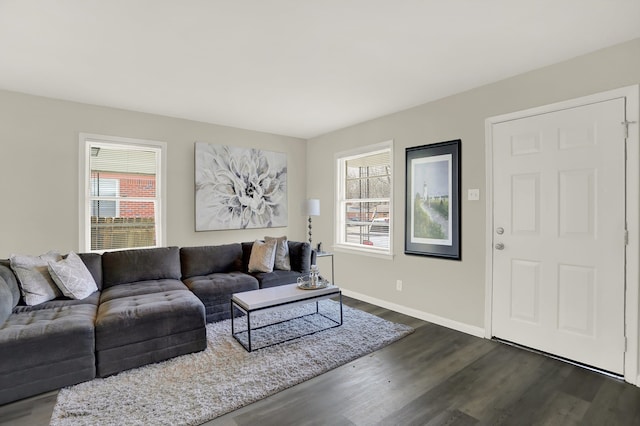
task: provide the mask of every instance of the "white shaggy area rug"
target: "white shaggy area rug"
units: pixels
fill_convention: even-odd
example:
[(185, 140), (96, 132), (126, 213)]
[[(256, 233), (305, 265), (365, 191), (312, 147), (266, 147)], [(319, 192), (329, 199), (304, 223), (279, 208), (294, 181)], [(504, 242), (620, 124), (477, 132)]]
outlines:
[[(383, 347), (414, 331), (411, 327), (390, 322), (359, 310), (343, 306), (344, 325), (248, 353), (231, 335), (231, 320), (206, 325), (208, 344), (206, 351), (182, 356), (163, 362), (131, 370), (103, 379), (97, 379), (60, 390), (52, 416), (51, 426), (86, 425), (198, 425), (302, 382)], [(290, 332), (315, 331), (319, 324), (328, 320), (317, 314), (263, 329), (261, 333), (252, 333), (252, 343), (258, 347), (271, 342), (267, 339), (290, 338)], [(252, 327), (315, 312), (315, 305), (308, 305), (287, 310), (252, 316)], [(339, 304), (329, 300), (320, 302), (320, 312), (339, 320)], [(236, 327), (247, 326), (241, 319), (236, 321)]]

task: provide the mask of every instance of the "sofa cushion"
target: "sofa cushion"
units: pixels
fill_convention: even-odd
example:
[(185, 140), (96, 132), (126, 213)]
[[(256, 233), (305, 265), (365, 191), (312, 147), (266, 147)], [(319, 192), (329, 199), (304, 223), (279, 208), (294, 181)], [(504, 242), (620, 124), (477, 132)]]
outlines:
[(10, 268), (10, 263), (8, 259), (4, 260), (4, 258), (0, 263), (0, 278), (4, 279), (5, 282), (10, 291), (12, 298), (12, 307), (18, 305), (21, 296), (20, 291), (15, 274), (13, 272)]
[(0, 325), (11, 315), (13, 307), (13, 297), (9, 288), (9, 287), (3, 278), (0, 275)]
[(240, 272), (230, 272), (228, 273), (216, 273), (205, 276), (198, 276), (185, 279), (184, 282), (189, 289), (201, 300), (205, 307), (207, 322), (211, 322), (229, 318), (230, 308), (230, 301), (233, 293), (259, 289), (258, 280), (253, 276)]
[[(311, 262), (313, 258), (313, 252), (309, 243), (307, 242), (300, 242), (288, 241), (289, 251), (290, 256), (291, 270), (299, 272), (303, 274), (308, 274)], [(248, 266), (253, 244), (253, 242), (242, 242), (243, 259), (243, 267), (241, 271), (248, 272)]]
[(106, 288), (121, 284), (148, 280), (169, 279), (180, 279), (181, 275), (179, 251), (178, 247), (168, 247), (164, 248), (137, 249), (109, 252), (102, 254), (103, 280), (103, 287)]
[(80, 257), (71, 251), (66, 258), (56, 262), (48, 262), (48, 268), (52, 278), (58, 287), (67, 298), (83, 300), (98, 290), (97, 285), (93, 277)]
[(6, 356), (0, 364), (0, 374), (40, 365), (47, 365), (56, 361), (64, 360), (88, 354), (92, 355), (95, 349), (94, 328), (97, 306), (89, 304), (79, 304), (70, 306), (60, 306), (48, 309), (31, 309), (25, 306), (13, 313), (0, 327), (0, 346)]
[(148, 294), (168, 292), (178, 290), (184, 291), (188, 289), (182, 281), (171, 279), (164, 279), (160, 280), (156, 280), (142, 281), (133, 283), (123, 284), (105, 289), (101, 292), (100, 303), (104, 303), (111, 300), (115, 299)]
[(102, 255), (95, 253), (78, 253), (78, 255), (82, 260), (93, 277), (96, 284), (99, 290), (103, 289), (102, 288), (102, 284), (103, 280), (102, 275)]
[(291, 269), (290, 261), (289, 250), (288, 244), (286, 236), (280, 237), (273, 237), (265, 236), (265, 242), (268, 242), (274, 240), (276, 241), (276, 251), (274, 265), (274, 269), (281, 270), (290, 271)]
[(308, 274), (311, 261), (312, 248), (308, 242), (300, 242), (288, 241), (290, 257), (291, 261), (291, 270), (300, 272), (304, 274)]
[(292, 284), (297, 282), (297, 278), (301, 276), (300, 272), (294, 271), (287, 271), (275, 270), (270, 273), (258, 273), (254, 274), (255, 278), (259, 281), (259, 286), (261, 289), (266, 288), (282, 285), (288, 284)]
[(99, 304), (100, 292), (97, 291), (85, 299), (80, 300), (63, 297), (42, 303), (34, 306), (20, 305), (14, 307), (13, 312), (18, 313), (39, 310), (57, 308), (85, 304), (97, 306)]
[(249, 260), (250, 258), (253, 245), (253, 242), (243, 242), (241, 243), (242, 251), (242, 272), (247, 272), (248, 274), (248, 270)]
[(102, 301), (99, 307), (96, 322), (96, 350), (100, 351), (115, 347), (119, 347), (205, 327), (205, 312), (204, 307), (198, 298), (186, 288), (182, 290), (175, 290), (146, 294), (139, 294)]
[(185, 247), (180, 249), (180, 257), (182, 272), (182, 278), (184, 279), (196, 276), (202, 276), (214, 273), (225, 273), (235, 271), (240, 271), (242, 267), (242, 249), (239, 243), (231, 244), (213, 246)]
[(53, 280), (48, 270), (48, 261), (60, 261), (62, 257), (59, 253), (49, 252), (40, 256), (18, 255), (12, 255), (10, 259), (11, 267), (18, 278), (23, 297), (26, 304), (31, 306), (60, 297), (62, 293)]
[(274, 240), (267, 242), (256, 240), (253, 244), (249, 261), (248, 269), (249, 273), (258, 272), (272, 272), (274, 267), (276, 246), (276, 241)]

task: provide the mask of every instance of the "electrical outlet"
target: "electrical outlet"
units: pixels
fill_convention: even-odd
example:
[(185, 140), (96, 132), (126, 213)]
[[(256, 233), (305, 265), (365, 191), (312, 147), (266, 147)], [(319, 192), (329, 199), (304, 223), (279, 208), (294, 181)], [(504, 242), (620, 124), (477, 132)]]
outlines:
[(398, 291), (402, 291), (403, 284), (402, 280), (397, 280), (396, 283), (396, 290)]
[(468, 189), (468, 200), (473, 201), (478, 201), (480, 198), (480, 190), (478, 189)]

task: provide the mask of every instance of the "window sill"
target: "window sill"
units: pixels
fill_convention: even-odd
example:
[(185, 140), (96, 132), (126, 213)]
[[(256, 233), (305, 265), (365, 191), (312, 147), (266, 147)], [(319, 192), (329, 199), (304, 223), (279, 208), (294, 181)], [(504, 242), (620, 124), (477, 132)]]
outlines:
[(351, 246), (341, 245), (333, 245), (333, 252), (338, 252), (365, 256), (378, 258), (388, 260), (393, 260), (394, 256), (393, 253), (386, 253), (378, 251), (364, 249)]

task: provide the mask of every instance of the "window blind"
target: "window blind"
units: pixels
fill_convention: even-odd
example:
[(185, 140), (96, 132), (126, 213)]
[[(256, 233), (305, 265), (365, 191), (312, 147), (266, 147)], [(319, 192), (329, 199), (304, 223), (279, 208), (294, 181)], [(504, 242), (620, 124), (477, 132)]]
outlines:
[(90, 231), (91, 235), (91, 250), (106, 250), (155, 246), (157, 241), (157, 216), (158, 202), (157, 191), (159, 150), (154, 149), (95, 142), (90, 144), (89, 175), (89, 197), (91, 217)]

